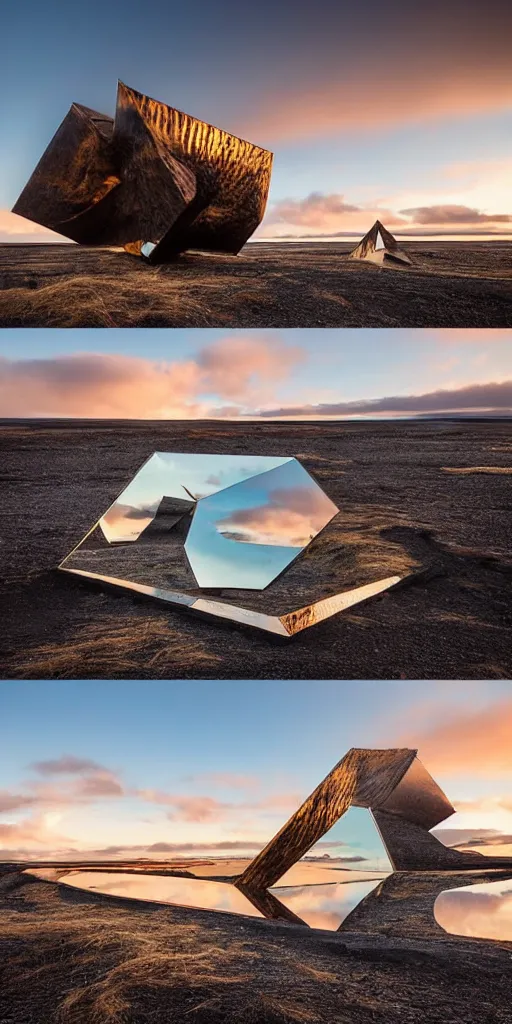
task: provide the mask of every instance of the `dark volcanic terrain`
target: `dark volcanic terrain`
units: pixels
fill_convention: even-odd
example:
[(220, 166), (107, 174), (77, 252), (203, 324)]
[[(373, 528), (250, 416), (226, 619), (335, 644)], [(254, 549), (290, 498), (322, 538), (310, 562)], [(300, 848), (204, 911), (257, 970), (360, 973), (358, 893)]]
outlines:
[[(42, 881), (16, 871), (0, 878), (0, 1020), (8, 1024), (155, 1024), (188, 1021), (204, 1024), (412, 1024), (510, 1024), (512, 999), (511, 942), (456, 937), (434, 928), (426, 936), (421, 911), (410, 914), (404, 928), (393, 919), (383, 931), (369, 919), (364, 929), (355, 925), (342, 933), (317, 931), (294, 925), (107, 896)], [(409, 887), (413, 904), (418, 878), (412, 876)]]
[[(7, 678), (383, 678), (510, 678), (512, 674), (512, 520), (511, 509), (512, 421), (472, 421), (292, 423), (31, 421), (0, 425), (1, 508), (0, 513), (0, 594), (2, 621), (0, 672)], [(344, 612), (282, 643), (265, 634), (197, 618), (163, 605), (106, 592), (54, 569), (101, 515), (147, 457), (155, 450), (229, 453), (298, 455), (340, 510), (333, 527), (316, 537), (304, 557), (334, 592), (389, 575), (413, 575), (390, 592)]]
[(214, 327), (218, 328), (411, 327), (506, 327), (512, 325), (512, 243), (500, 241), (462, 242), (425, 240), (402, 243), (413, 264), (393, 270), (346, 258), (354, 243), (249, 243), (237, 258), (189, 253), (169, 265), (154, 267), (122, 251), (64, 244), (0, 245), (0, 327)]

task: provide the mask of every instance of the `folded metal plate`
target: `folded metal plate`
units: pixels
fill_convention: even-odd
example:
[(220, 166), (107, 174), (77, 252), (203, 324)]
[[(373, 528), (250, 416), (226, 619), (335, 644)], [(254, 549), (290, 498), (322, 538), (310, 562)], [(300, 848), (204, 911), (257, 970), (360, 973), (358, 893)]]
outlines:
[(395, 576), (345, 592), (295, 611), (285, 613), (281, 616), (269, 615), (256, 610), (176, 591), (159, 588), (83, 570), (69, 568), (62, 563), (58, 570), (104, 584), (119, 590), (127, 590), (136, 594), (169, 604), (184, 607), (196, 613), (245, 625), (288, 639), (305, 629), (321, 622), (328, 618), (388, 589), (400, 581), (400, 577)]
[(366, 260), (383, 266), (391, 265), (396, 262), (410, 265), (411, 261), (400, 248), (394, 236), (377, 220), (372, 227), (354, 249), (349, 253), (349, 258)]
[(115, 119), (74, 103), (42, 156), (13, 209), (18, 214), (54, 230), (79, 243), (93, 245), (119, 245), (153, 263), (163, 263), (189, 248), (237, 254), (262, 220), (269, 190), (272, 153), (157, 101), (119, 82)]
[(104, 116), (89, 111), (77, 104), (73, 104), (45, 151), (13, 208), (13, 212), (84, 244), (91, 240), (88, 230), (83, 228), (81, 220), (100, 201), (104, 202), (109, 193), (119, 185), (119, 179), (113, 159), (110, 140), (100, 128), (98, 119)]
[[(153, 263), (164, 262), (180, 252), (190, 249), (237, 254), (259, 225), (264, 215), (270, 183), (273, 153), (145, 95), (119, 82), (116, 124), (120, 112), (135, 111), (145, 125), (160, 153), (168, 154), (193, 171), (196, 177), (196, 193), (192, 218), (187, 210), (174, 222), (169, 222), (168, 231), (158, 239), (158, 244), (148, 257)], [(157, 241), (145, 235), (144, 242)]]
[(398, 785), (386, 800), (378, 804), (378, 809), (385, 812), (402, 816), (409, 821), (429, 830), (455, 813), (455, 809), (420, 760), (416, 757)]
[(352, 805), (369, 808), (373, 802), (386, 800), (398, 784), (414, 759), (417, 751), (405, 748), (378, 750), (352, 748), (333, 769), (243, 872), (236, 884), (251, 888), (262, 889), (274, 886), (283, 875), (313, 847)]

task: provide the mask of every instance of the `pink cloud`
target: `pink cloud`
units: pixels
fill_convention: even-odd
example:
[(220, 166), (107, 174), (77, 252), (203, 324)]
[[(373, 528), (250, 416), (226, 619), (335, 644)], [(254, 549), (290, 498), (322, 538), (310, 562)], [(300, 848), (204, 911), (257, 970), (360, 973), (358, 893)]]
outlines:
[(217, 413), (201, 396), (215, 394), (222, 398), (241, 402), (261, 400), (274, 393), (275, 382), (286, 377), (305, 356), (300, 346), (286, 344), (277, 334), (274, 338), (237, 336), (220, 339), (202, 349), (196, 360), (157, 362), (138, 357), (95, 353), (77, 353), (45, 359), (0, 360), (0, 416), (62, 416), (100, 418), (194, 418)]
[(486, 214), (476, 209), (464, 205), (450, 204), (417, 207), (402, 210), (399, 212), (412, 219), (415, 224), (442, 226), (450, 225), (459, 226), (467, 226), (475, 224), (499, 224), (512, 222), (512, 215), (504, 213), (500, 214)]
[(270, 545), (285, 545), (304, 547), (322, 528), (335, 512), (335, 508), (328, 497), (317, 490), (311, 491), (307, 487), (270, 490), (267, 505), (234, 511), (230, 516), (217, 522), (217, 529), (226, 538), (248, 543)]
[(30, 767), (42, 775), (67, 774), (81, 774), (92, 771), (103, 771), (107, 770), (103, 766), (92, 760), (85, 758), (79, 758), (73, 755), (65, 754), (57, 759), (37, 762), (33, 762)]
[(297, 345), (284, 344), (279, 335), (270, 340), (265, 336), (245, 336), (236, 334), (228, 336), (204, 348), (198, 358), (198, 365), (205, 374), (206, 384), (209, 390), (228, 400), (261, 399), (273, 391), (273, 386), (276, 381), (286, 379), (295, 366), (305, 358), (304, 351)]
[[(318, 235), (328, 237), (365, 233), (377, 219), (402, 236), (421, 234), (450, 233), (447, 229), (452, 228), (452, 233), (475, 233), (484, 228), (488, 231), (504, 232), (503, 225), (512, 225), (512, 214), (507, 212), (492, 214), (464, 205), (450, 204), (415, 207), (396, 211), (375, 201), (363, 205), (347, 203), (344, 196), (338, 193), (328, 194), (314, 192), (302, 199), (285, 199), (275, 202), (269, 208), (259, 235), (274, 237), (289, 237), (280, 229), (280, 225), (285, 225), (291, 237), (306, 238)], [(290, 230), (297, 227), (308, 228), (310, 234), (301, 234)]]

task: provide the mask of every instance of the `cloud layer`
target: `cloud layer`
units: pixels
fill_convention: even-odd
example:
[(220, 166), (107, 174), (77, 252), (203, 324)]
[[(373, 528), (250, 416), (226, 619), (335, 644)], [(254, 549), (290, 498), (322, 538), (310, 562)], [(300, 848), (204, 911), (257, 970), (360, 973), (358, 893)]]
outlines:
[[(348, 202), (343, 194), (313, 192), (301, 199), (295, 198), (282, 199), (271, 204), (260, 232), (260, 236), (310, 238), (319, 237), (332, 238), (364, 234), (378, 219), (399, 236), (443, 234), (474, 234), (512, 233), (512, 216), (510, 212), (489, 213), (462, 203), (448, 203), (416, 206), (399, 209), (377, 202), (369, 202), (363, 205)], [(302, 232), (295, 229), (309, 229)]]
[[(478, 383), (409, 395), (392, 395), (377, 399), (273, 406), (279, 384), (286, 384), (288, 392), (295, 372), (306, 359), (306, 352), (300, 345), (287, 344), (278, 333), (274, 335), (229, 336), (204, 347), (194, 359), (171, 362), (156, 362), (139, 357), (96, 353), (79, 353), (43, 359), (0, 359), (0, 417), (47, 417), (157, 419), (253, 416), (305, 418), (365, 416), (389, 416), (476, 412), (509, 415), (512, 411), (512, 380)], [(453, 332), (444, 332), (446, 341), (488, 341), (486, 332)], [(500, 340), (504, 340), (503, 332), (494, 332)]]
[(483, 413), (491, 411), (495, 413), (512, 414), (512, 380), (498, 383), (475, 384), (453, 389), (440, 389), (426, 394), (390, 396), (379, 399), (365, 400), (284, 407), (266, 410), (264, 415), (271, 418), (290, 417), (330, 417), (345, 416), (414, 415), (456, 412), (460, 413), (477, 411)]
[(212, 406), (211, 396), (216, 395), (219, 400), (239, 404), (231, 409), (234, 415), (248, 404), (263, 403), (273, 396), (277, 382), (285, 380), (305, 355), (298, 345), (286, 344), (280, 336), (247, 336), (232, 334), (204, 347), (195, 359), (163, 363), (130, 356), (96, 353), (73, 354), (44, 359), (0, 360), (0, 417), (67, 416), (91, 418), (193, 418), (218, 414), (219, 409)]

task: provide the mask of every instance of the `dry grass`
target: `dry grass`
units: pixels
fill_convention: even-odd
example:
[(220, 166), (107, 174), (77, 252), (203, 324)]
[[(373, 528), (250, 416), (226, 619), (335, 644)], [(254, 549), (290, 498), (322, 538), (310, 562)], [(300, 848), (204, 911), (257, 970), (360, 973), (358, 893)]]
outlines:
[(486, 474), (502, 475), (512, 474), (512, 467), (484, 466), (478, 466), (476, 467), (465, 467), (461, 468), (447, 467), (440, 467), (443, 472), (461, 475)]
[[(301, 964), (295, 953), (283, 951), (283, 962), (273, 976), (258, 969), (261, 954), (255, 951), (253, 942), (240, 938), (226, 939), (214, 926), (173, 921), (173, 911), (164, 909), (138, 919), (134, 927), (133, 910), (101, 903), (80, 905), (61, 901), (58, 887), (45, 883), (30, 883), (22, 876), (24, 896), (39, 912), (5, 909), (0, 918), (0, 944), (5, 942), (10, 950), (9, 962), (3, 985), (4, 995), (15, 1003), (22, 992), (35, 1002), (39, 997), (53, 1002), (55, 1024), (138, 1024), (164, 1021), (168, 1024), (184, 1020), (232, 1024), (264, 1022), (271, 1024), (308, 1024), (327, 1019), (305, 1003), (299, 975)], [(303, 966), (306, 984), (329, 985), (337, 980), (334, 974)], [(295, 988), (299, 998), (292, 997)]]
[(136, 326), (266, 328), (369, 327), (502, 327), (510, 323), (510, 298), (509, 279), (512, 274), (512, 246), (427, 243), (423, 246), (412, 243), (413, 267), (396, 272), (384, 271), (368, 263), (346, 259), (350, 244), (265, 245), (257, 242), (245, 248), (237, 258), (189, 253), (170, 265), (155, 268), (134, 257), (113, 249), (62, 244), (36, 245), (0, 245), (0, 326), (71, 327), (75, 326), (122, 327)]
[[(34, 289), (14, 288), (0, 292), (0, 319), (22, 320), (25, 326), (40, 326), (50, 322), (53, 327), (69, 328), (79, 326), (90, 327), (137, 326), (141, 319), (141, 308), (133, 299), (141, 290), (141, 281), (138, 275), (124, 273), (117, 276), (84, 275), (79, 277), (67, 277)], [(204, 304), (189, 294), (190, 288), (185, 279), (179, 280), (163, 276), (156, 270), (147, 272), (144, 277), (143, 302), (155, 320), (177, 317), (185, 323), (190, 316), (196, 323), (204, 311)]]
[(308, 929), (238, 917), (119, 899), (34, 879), (30, 874), (16, 873), (0, 898), (0, 1021), (4, 1024), (179, 1024), (312, 1024), (440, 1024), (509, 1023), (508, 1009), (512, 993), (508, 951), (497, 944), (445, 937), (442, 941), (377, 940), (367, 935), (362, 944), (356, 935), (334, 936)]
[(122, 621), (115, 624), (109, 616), (106, 622), (101, 621), (84, 626), (78, 635), (73, 635), (60, 641), (58, 645), (47, 643), (34, 648), (17, 661), (17, 674), (19, 678), (37, 678), (49, 675), (53, 678), (66, 678), (91, 677), (91, 673), (98, 677), (112, 678), (119, 675), (136, 677), (141, 655), (146, 654), (146, 666), (162, 675), (162, 666), (169, 662), (170, 672), (174, 657), (199, 670), (216, 664), (222, 660), (215, 654), (202, 649), (196, 636), (189, 638), (163, 619), (145, 617), (129, 624)]

